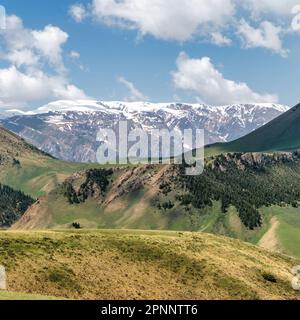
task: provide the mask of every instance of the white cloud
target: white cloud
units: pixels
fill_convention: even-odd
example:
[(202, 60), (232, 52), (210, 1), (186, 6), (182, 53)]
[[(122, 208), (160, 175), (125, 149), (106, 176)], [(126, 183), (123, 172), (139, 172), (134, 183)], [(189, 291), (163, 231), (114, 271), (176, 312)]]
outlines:
[(81, 56), (79, 52), (75, 51), (70, 51), (72, 52), (69, 52), (68, 56), (72, 59), (73, 63), (83, 72), (88, 72), (89, 70), (88, 68), (79, 62), (79, 60)]
[[(136, 30), (139, 38), (149, 34), (158, 39), (184, 42), (199, 38), (205, 40), (209, 39), (213, 44), (220, 46), (231, 45), (235, 38), (239, 20), (245, 18), (247, 24), (254, 32), (257, 39), (253, 41), (248, 37), (250, 41), (246, 42), (249, 47), (264, 47), (283, 56), (287, 56), (287, 51), (283, 48), (282, 40), (294, 31), (300, 30), (300, 15), (293, 17), (296, 13), (292, 13), (293, 8), (300, 5), (300, 0), (90, 0), (89, 5), (75, 4), (69, 10), (76, 21), (80, 22), (87, 17), (91, 17), (113, 28)], [(260, 26), (256, 29), (252, 27), (253, 23)], [(223, 35), (225, 34), (233, 33), (227, 37)]]
[(270, 21), (264, 21), (260, 24), (259, 28), (255, 28), (249, 25), (245, 20), (241, 20), (240, 24), (239, 24), (237, 33), (240, 35), (243, 41), (246, 48), (257, 48), (259, 47), (268, 49), (285, 57), (287, 56), (288, 51), (283, 48), (282, 42), (280, 38), (280, 35), (283, 31), (281, 27), (274, 26)]
[(0, 69), (0, 107), (24, 107), (24, 103), (46, 99), (50, 97), (54, 99), (85, 99), (86, 97), (85, 93), (75, 86), (68, 83), (65, 78), (58, 76), (53, 76), (51, 77), (46, 75), (40, 71), (33, 74), (27, 74), (20, 71), (14, 66), (12, 66), (6, 69)]
[(62, 45), (66, 43), (69, 37), (67, 33), (63, 31), (59, 28), (51, 25), (47, 25), (43, 30), (35, 31), (31, 31), (34, 39), (34, 44), (35, 48), (39, 50), (42, 54), (42, 55), (48, 59), (50, 63), (57, 67), (62, 68), (63, 63), (62, 60)]
[[(86, 99), (88, 98), (84, 91), (81, 89), (72, 84), (66, 83), (66, 82), (65, 78), (59, 79), (52, 78), (50, 84), (52, 85), (52, 89), (53, 97), (60, 99), (68, 99), (72, 100), (81, 99)], [(53, 80), (59, 82), (57, 83), (53, 83)]]
[(223, 35), (219, 32), (212, 32), (211, 37), (212, 42), (215, 44), (219, 46), (230, 45), (232, 42), (232, 40), (227, 37)]
[(23, 107), (29, 103), (43, 99), (70, 98), (87, 98), (84, 92), (69, 82), (65, 75), (66, 71), (63, 61), (63, 46), (66, 42), (68, 38), (68, 34), (57, 27), (50, 25), (41, 30), (33, 30), (25, 28), (21, 19), (16, 16), (7, 16), (7, 29), (0, 32), (0, 39), (3, 52), (0, 57), (3, 60), (10, 63), (10, 66), (0, 70), (0, 108), (10, 107), (14, 106)]
[(294, 6), (299, 4), (299, 0), (242, 0), (242, 4), (246, 7), (252, 12), (256, 14), (260, 14), (269, 13), (278, 15), (282, 16), (283, 15), (290, 15), (291, 11)]
[(130, 95), (126, 98), (126, 100), (131, 101), (144, 101), (149, 99), (141, 92), (136, 88), (134, 84), (123, 77), (119, 77), (118, 79), (119, 83), (123, 84), (128, 90)]
[(74, 4), (76, 5), (72, 5), (69, 9), (69, 14), (76, 22), (81, 23), (87, 16), (87, 12), (85, 8), (82, 4)]
[(98, 20), (108, 25), (128, 28), (138, 30), (139, 34), (143, 36), (148, 34), (160, 39), (181, 41), (181, 42), (189, 40), (196, 36), (200, 30), (210, 25), (215, 27), (223, 25), (227, 20), (231, 18), (234, 12), (233, 0), (140, 0), (93, 0), (92, 13)]
[(23, 48), (25, 49), (18, 50), (14, 50), (3, 56), (14, 65), (18, 66), (16, 67), (26, 66), (30, 66), (37, 65), (39, 61), (39, 57), (32, 52), (33, 51), (27, 48)]
[(300, 29), (300, 4), (295, 6), (294, 6), (291, 11), (293, 15), (295, 15), (293, 19), (292, 20), (291, 27), (293, 31), (299, 31)]
[(44, 78), (40, 76), (34, 77), (23, 73), (17, 70), (16, 66), (11, 66), (10, 68), (4, 69), (0, 69), (0, 103), (9, 105), (20, 104), (24, 101), (29, 101), (37, 99), (42, 99), (50, 94), (50, 90), (48, 85), (43, 82)]
[(24, 29), (22, 20), (18, 17), (14, 15), (10, 16), (6, 16), (6, 29), (1, 31), (0, 35), (5, 44), (7, 51), (12, 51), (21, 50), (25, 48), (30, 48), (30, 50), (33, 46), (32, 44), (33, 40), (31, 32), (32, 31), (28, 29)]
[(277, 102), (279, 98), (275, 95), (267, 94), (259, 94), (250, 89), (246, 83), (241, 82), (237, 82), (224, 78), (223, 74), (215, 68), (210, 59), (207, 57), (196, 59), (189, 58), (183, 51), (177, 59), (177, 70), (172, 73), (174, 86), (178, 89), (192, 92), (197, 95), (199, 100), (212, 105), (218, 105), (236, 103)]
[(33, 30), (24, 28), (22, 20), (18, 17), (13, 15), (7, 17), (7, 29), (0, 32), (1, 39), (4, 43), (6, 49), (6, 53), (5, 57), (10, 61), (19, 65), (35, 65), (42, 60), (46, 61), (58, 68), (62, 68), (63, 65), (62, 56), (63, 51), (62, 46), (68, 41), (68, 34), (57, 27), (50, 25), (46, 26), (43, 30)]

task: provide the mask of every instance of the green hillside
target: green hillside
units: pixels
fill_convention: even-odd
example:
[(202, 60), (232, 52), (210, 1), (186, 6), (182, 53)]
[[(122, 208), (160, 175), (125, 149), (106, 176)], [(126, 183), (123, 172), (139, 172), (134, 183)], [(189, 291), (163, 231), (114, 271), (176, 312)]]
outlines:
[[(14, 225), (9, 232), (0, 232), (0, 263), (7, 268), (9, 293), (0, 292), (0, 299), (27, 299), (59, 297), (74, 299), (296, 299), (300, 296), (290, 288), (291, 268), (299, 262), (288, 256), (300, 258), (299, 236), (300, 232), (300, 152), (248, 153), (234, 152), (227, 154), (238, 142), (208, 147), (212, 156), (206, 157), (205, 170), (201, 176), (191, 177), (183, 175), (185, 167), (176, 165), (116, 166), (111, 168), (92, 164), (78, 164), (59, 161), (29, 145), (23, 140), (5, 130), (0, 129), (0, 182), (38, 199)], [(236, 238), (253, 244), (247, 244), (227, 237)], [(75, 225), (80, 226), (84, 230), (74, 231)], [(161, 231), (136, 231), (139, 229)], [(44, 231), (23, 231), (48, 229)], [(114, 231), (108, 229), (124, 229)]]
[(206, 156), (208, 156), (228, 152), (257, 152), (280, 151), (291, 151), (300, 149), (300, 104), (299, 104), (269, 123), (244, 137), (229, 143), (221, 143), (207, 146), (206, 151)]
[[(0, 181), (39, 200), (14, 224), (13, 229), (23, 230), (40, 229), (59, 229), (72, 228), (75, 222), (85, 229), (130, 229), (203, 231), (237, 238), (257, 244), (261, 239), (265, 240), (272, 225), (272, 218), (278, 215), (262, 208), (279, 206), (285, 210), (286, 206), (297, 208), (300, 200), (300, 154), (296, 152), (292, 153), (235, 153), (211, 157), (207, 157), (204, 173), (198, 177), (189, 177), (182, 175), (182, 167), (173, 165), (130, 166), (107, 168), (93, 164), (78, 164), (59, 161), (30, 146), (23, 140), (5, 130), (0, 130), (2, 140), (1, 149)], [(300, 257), (297, 250), (291, 250), (289, 243), (296, 238), (286, 240), (282, 237), (281, 245), (270, 249)], [(284, 221), (276, 231), (284, 229)], [(263, 241), (266, 246), (269, 249), (268, 241)], [(289, 234), (297, 234), (296, 230)], [(222, 150), (219, 146), (218, 153)]]
[(46, 194), (73, 173), (82, 170), (99, 166), (96, 164), (83, 164), (71, 163), (57, 160), (34, 147), (16, 135), (0, 127), (0, 183), (7, 185), (16, 190), (20, 190), (26, 194), (34, 198), (37, 198)]
[(291, 258), (270, 252), (252, 245), (228, 238), (201, 233), (167, 232), (133, 231), (56, 231), (34, 232), (0, 232), (0, 264), (6, 266), (9, 292), (21, 292), (32, 295), (55, 296), (72, 299), (270, 299), (299, 299), (299, 294), (291, 288), (292, 275), (289, 270), (299, 262)]
[[(110, 169), (87, 170), (72, 176), (31, 207), (26, 213), (12, 228), (22, 230), (27, 229), (71, 228), (73, 223), (77, 222), (84, 228), (175, 230), (198, 231), (203, 230), (226, 235), (239, 234), (239, 238), (250, 241), (264, 228), (266, 222), (260, 211), (262, 207), (278, 205), (298, 206), (300, 199), (300, 154), (252, 154), (236, 154), (215, 157), (207, 161), (205, 169), (201, 176), (190, 177), (182, 174), (183, 168), (175, 165), (126, 167)], [(241, 223), (246, 236), (242, 237), (242, 232), (233, 232), (232, 224)], [(235, 223), (231, 220), (227, 220), (232, 206), (236, 211)]]

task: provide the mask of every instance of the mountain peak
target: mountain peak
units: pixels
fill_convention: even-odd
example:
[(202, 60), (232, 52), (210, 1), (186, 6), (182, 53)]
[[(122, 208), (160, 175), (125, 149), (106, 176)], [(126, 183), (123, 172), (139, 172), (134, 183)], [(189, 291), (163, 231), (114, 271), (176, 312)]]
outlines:
[(176, 130), (182, 132), (186, 129), (205, 129), (205, 143), (225, 142), (234, 140), (255, 130), (288, 110), (287, 106), (268, 103), (258, 104), (236, 104), (221, 106), (212, 106), (201, 104), (136, 102), (81, 100), (61, 100), (52, 102), (25, 115), (17, 115), (5, 119), (0, 122), (6, 128), (18, 134), (38, 147), (60, 159), (78, 162), (96, 162), (96, 151), (99, 145), (96, 140), (96, 135), (100, 128), (105, 129), (115, 128), (120, 120), (128, 122), (129, 127), (149, 132), (154, 129)]
[(189, 108), (189, 109), (202, 110), (208, 109), (218, 111), (233, 108), (244, 108), (253, 109), (258, 107), (261, 108), (268, 108), (275, 109), (281, 112), (288, 111), (289, 107), (280, 104), (268, 103), (259, 103), (237, 104), (232, 104), (219, 106), (215, 106), (196, 103), (170, 102), (158, 103), (145, 102), (109, 101), (83, 100), (57, 100), (49, 103), (35, 110), (29, 112), (33, 114), (52, 112), (64, 112), (69, 111), (86, 112), (123, 111), (125, 110), (129, 112), (157, 112), (160, 110), (177, 110)]

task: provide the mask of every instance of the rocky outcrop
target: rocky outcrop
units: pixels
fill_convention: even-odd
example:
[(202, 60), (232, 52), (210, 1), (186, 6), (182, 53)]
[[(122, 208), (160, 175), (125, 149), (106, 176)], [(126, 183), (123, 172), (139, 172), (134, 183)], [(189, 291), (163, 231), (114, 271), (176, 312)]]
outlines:
[(273, 165), (291, 162), (292, 163), (300, 160), (300, 153), (296, 152), (291, 153), (236, 153), (221, 155), (214, 157), (206, 164), (209, 169), (216, 170), (223, 172), (226, 171), (226, 168), (231, 165), (235, 165), (239, 170), (243, 171), (247, 168), (254, 168), (258, 169)]
[(72, 176), (63, 183), (59, 189), (68, 200), (70, 204), (76, 204), (84, 202), (89, 198), (94, 198), (101, 202), (104, 197), (110, 182), (109, 181), (109, 177), (114, 173), (113, 169), (92, 169), (90, 170), (73, 174)]

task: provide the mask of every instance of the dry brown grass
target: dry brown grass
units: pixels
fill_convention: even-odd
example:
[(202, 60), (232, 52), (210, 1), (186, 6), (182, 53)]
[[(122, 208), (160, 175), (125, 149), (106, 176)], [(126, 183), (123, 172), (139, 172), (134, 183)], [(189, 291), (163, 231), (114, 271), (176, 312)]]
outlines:
[[(79, 299), (299, 299), (300, 294), (292, 290), (290, 283), (292, 276), (289, 270), (297, 263), (293, 259), (268, 252), (263, 249), (231, 239), (198, 233), (130, 231), (79, 231), (11, 232), (0, 232), (0, 263), (6, 266), (8, 274), (8, 287), (11, 291)], [(276, 283), (269, 282), (262, 276), (267, 273), (276, 277)]]
[(281, 251), (279, 241), (278, 243), (277, 234), (277, 230), (280, 224), (280, 223), (277, 217), (273, 216), (270, 222), (272, 224), (271, 225), (269, 229), (264, 235), (259, 242), (259, 246), (261, 246), (261, 247), (275, 252), (279, 252)]

